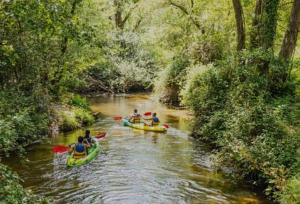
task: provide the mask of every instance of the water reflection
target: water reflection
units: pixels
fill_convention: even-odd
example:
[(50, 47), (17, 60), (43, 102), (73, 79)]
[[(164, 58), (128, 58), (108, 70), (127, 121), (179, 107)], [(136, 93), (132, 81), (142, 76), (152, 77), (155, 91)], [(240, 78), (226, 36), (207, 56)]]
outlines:
[[(242, 186), (237, 185), (223, 178), (221, 174), (214, 172), (211, 167), (210, 156), (203, 145), (196, 143), (188, 137), (190, 120), (186, 111), (169, 109), (157, 103), (146, 95), (131, 95), (129, 96), (91, 98), (93, 110), (102, 113), (101, 119), (91, 127), (92, 134), (104, 130), (108, 132), (107, 138), (101, 142), (101, 152), (97, 158), (89, 164), (78, 168), (66, 169), (65, 164), (66, 155), (52, 155), (51, 150), (52, 145), (73, 143), (79, 135), (82, 135), (84, 130), (79, 130), (51, 139), (51, 143), (37, 146), (32, 149), (28, 155), (28, 162), (19, 164), (17, 159), (11, 158), (7, 163), (19, 172), (24, 181), (25, 186), (40, 194), (52, 197), (54, 203), (156, 203), (245, 203), (267, 203), (253, 192)], [(113, 120), (112, 115), (129, 115), (136, 106), (141, 112), (148, 111), (154, 111), (159, 113), (160, 119), (171, 126), (166, 134), (140, 131), (128, 128)]]

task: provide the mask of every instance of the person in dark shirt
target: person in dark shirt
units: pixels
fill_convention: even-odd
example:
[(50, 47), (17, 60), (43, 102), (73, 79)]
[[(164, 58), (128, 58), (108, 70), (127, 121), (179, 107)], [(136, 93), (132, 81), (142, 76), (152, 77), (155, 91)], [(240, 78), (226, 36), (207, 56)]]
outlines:
[(84, 141), (85, 143), (92, 144), (93, 142), (92, 137), (90, 135), (90, 130), (86, 130), (85, 132)]

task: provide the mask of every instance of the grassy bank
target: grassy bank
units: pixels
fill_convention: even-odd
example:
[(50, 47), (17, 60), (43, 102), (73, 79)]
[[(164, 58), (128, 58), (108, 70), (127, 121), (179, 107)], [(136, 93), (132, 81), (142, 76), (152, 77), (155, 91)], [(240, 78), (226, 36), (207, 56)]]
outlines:
[(57, 126), (58, 130), (64, 132), (69, 131), (80, 128), (82, 127), (91, 125), (94, 121), (95, 119), (87, 101), (86, 98), (82, 97), (78, 95), (73, 95), (66, 98), (63, 103), (54, 105), (51, 107), (52, 111), (52, 113), (55, 119), (53, 122), (54, 122), (54, 126)]

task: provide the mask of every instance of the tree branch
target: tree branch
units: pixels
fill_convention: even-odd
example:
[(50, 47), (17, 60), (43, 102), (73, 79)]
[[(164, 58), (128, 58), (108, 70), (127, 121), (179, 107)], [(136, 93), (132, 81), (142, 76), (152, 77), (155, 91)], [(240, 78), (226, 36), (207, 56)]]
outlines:
[[(182, 11), (185, 15), (186, 14), (197, 28), (202, 31), (203, 34), (204, 32), (204, 31), (201, 27), (199, 23), (193, 18), (192, 13), (188, 12), (188, 10), (183, 6), (175, 3), (171, 0), (169, 0), (170, 5), (175, 7)], [(190, 1), (194, 3), (193, 0)]]
[(133, 29), (133, 31), (136, 31), (139, 27), (143, 19), (142, 17), (140, 18), (139, 19), (136, 23)]
[(170, 5), (171, 5), (179, 9), (184, 13), (187, 15), (189, 15), (189, 13), (185, 7), (181, 5), (175, 3), (171, 0), (169, 0)]
[(136, 4), (135, 6), (130, 9), (122, 21), (123, 27), (127, 21), (131, 15), (131, 14), (133, 11), (137, 6)]
[(191, 0), (191, 7), (193, 10), (194, 6), (194, 0)]

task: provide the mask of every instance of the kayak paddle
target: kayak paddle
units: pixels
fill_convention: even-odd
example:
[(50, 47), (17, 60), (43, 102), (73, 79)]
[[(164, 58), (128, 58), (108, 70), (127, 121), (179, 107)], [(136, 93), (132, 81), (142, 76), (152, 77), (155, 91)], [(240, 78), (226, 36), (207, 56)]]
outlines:
[(68, 151), (69, 149), (69, 147), (68, 146), (60, 145), (56, 145), (58, 146), (54, 146), (52, 149), (53, 152), (56, 153), (64, 153)]
[(152, 113), (150, 112), (146, 112), (145, 111), (144, 116), (152, 116)]
[(98, 134), (94, 137), (97, 139), (101, 139), (105, 137), (106, 136), (106, 132), (101, 132), (97, 133)]
[(166, 128), (167, 128), (171, 127), (167, 124), (164, 124), (162, 125)]
[(122, 119), (122, 116), (115, 116), (112, 118), (116, 121), (118, 121)]

